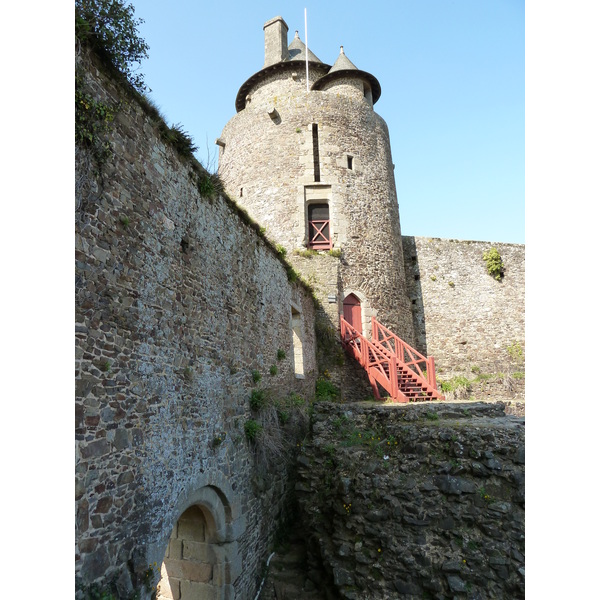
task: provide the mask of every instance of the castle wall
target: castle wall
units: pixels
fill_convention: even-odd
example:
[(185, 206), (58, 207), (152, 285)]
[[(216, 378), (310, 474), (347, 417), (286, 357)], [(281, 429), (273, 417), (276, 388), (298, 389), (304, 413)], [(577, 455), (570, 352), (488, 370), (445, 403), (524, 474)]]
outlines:
[[(514, 360), (507, 351), (508, 347), (525, 349), (525, 249), (524, 245), (403, 236), (406, 275), (414, 316), (418, 350), (435, 357), (437, 372), (442, 380), (455, 373), (488, 372), (505, 372), (511, 366), (523, 370), (522, 360)], [(483, 254), (493, 247), (497, 248), (505, 267), (504, 277), (499, 282), (488, 274)]]
[(384, 406), (365, 403), (343, 406), (331, 403), (317, 404), (313, 419), (313, 436), (299, 457), (298, 496), (308, 541), (308, 575), (318, 587), (335, 587), (338, 597), (347, 599), (432, 598), (525, 598), (525, 451), (523, 418), (505, 416), (503, 404), (465, 402), (402, 406)]
[[(289, 485), (282, 460), (270, 470), (257, 469), (256, 447), (245, 438), (244, 425), (254, 415), (249, 406), (251, 389), (267, 389), (274, 398), (285, 398), (292, 392), (313, 396), (316, 372), (313, 300), (303, 287), (288, 282), (285, 268), (272, 248), (239, 218), (234, 206), (223, 197), (200, 195), (193, 170), (164, 143), (151, 119), (96, 68), (88, 65), (86, 80), (98, 100), (122, 103), (109, 139), (114, 153), (98, 177), (84, 150), (77, 149), (78, 206), (76, 224), (76, 574), (84, 584), (118, 578), (122, 598), (143, 582), (144, 572), (156, 562), (160, 566), (173, 527), (185, 509), (200, 499), (217, 507), (223, 524), (214, 535), (228, 546), (229, 597), (250, 598), (281, 518)], [(304, 379), (294, 374), (291, 307), (301, 315), (295, 324), (303, 337)], [(263, 375), (258, 385), (253, 379), (253, 370)], [(293, 440), (293, 429), (284, 434)]]
[[(407, 295), (397, 202), (387, 126), (364, 97), (347, 93), (342, 80), (339, 94), (335, 85), (327, 91), (306, 91), (305, 87), (294, 81), (289, 71), (282, 71), (262, 82), (251, 94), (252, 101), (231, 119), (220, 137), (226, 146), (220, 150), (219, 173), (229, 191), (267, 231), (269, 237), (285, 247), (289, 253), (306, 249), (307, 240), (307, 204), (321, 199), (328, 200), (334, 249), (342, 249), (342, 256), (339, 262), (338, 314), (341, 313), (342, 293), (345, 289), (357, 290), (367, 298), (366, 308), (411, 344), (414, 337), (411, 313)], [(320, 180), (315, 182), (313, 124), (317, 124)], [(352, 169), (348, 165), (347, 155), (353, 156)]]

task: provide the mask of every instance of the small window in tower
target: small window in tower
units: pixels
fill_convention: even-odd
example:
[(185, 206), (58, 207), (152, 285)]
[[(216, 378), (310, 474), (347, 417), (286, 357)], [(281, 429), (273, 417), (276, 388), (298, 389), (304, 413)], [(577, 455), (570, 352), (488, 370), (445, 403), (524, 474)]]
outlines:
[(310, 204), (308, 207), (308, 247), (315, 250), (328, 250), (332, 249), (331, 232), (329, 214), (329, 207), (327, 203), (321, 204)]
[(353, 170), (353, 156), (349, 155), (347, 155), (347, 166), (349, 170)]
[(312, 125), (313, 151), (314, 175), (314, 182), (320, 182), (320, 166), (319, 151), (318, 128), (318, 124), (314, 123)]
[(240, 191), (239, 196), (242, 197), (243, 197), (243, 187), (240, 187)]

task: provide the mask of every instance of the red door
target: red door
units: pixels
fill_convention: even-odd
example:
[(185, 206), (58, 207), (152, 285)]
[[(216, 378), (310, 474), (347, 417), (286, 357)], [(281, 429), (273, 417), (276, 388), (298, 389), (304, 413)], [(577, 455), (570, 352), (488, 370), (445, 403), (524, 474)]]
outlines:
[(354, 294), (350, 294), (343, 300), (343, 315), (345, 320), (355, 329), (362, 334), (362, 321), (360, 301)]

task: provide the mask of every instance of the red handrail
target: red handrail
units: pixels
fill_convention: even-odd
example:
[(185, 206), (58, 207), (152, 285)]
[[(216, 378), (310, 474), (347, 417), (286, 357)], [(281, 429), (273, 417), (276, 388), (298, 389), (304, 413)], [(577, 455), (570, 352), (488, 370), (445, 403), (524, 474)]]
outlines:
[[(432, 398), (444, 399), (437, 390), (433, 357), (425, 357), (378, 322), (372, 317), (372, 341), (370, 341), (353, 327), (340, 314), (340, 323), (342, 342), (366, 371), (376, 398), (380, 399), (377, 383), (381, 385), (390, 395), (390, 397), (400, 402), (408, 402), (409, 398), (399, 388), (398, 376), (406, 375), (409, 368), (412, 373), (411, 377), (416, 380), (425, 395)], [(424, 363), (426, 372), (420, 367), (419, 363)]]
[(398, 366), (396, 356), (390, 355), (383, 351), (372, 343), (347, 322), (341, 315), (340, 317), (342, 341), (350, 350), (356, 359), (366, 371), (376, 398), (381, 399), (377, 386), (377, 382), (389, 393), (391, 397), (402, 402), (410, 401), (398, 388), (397, 370)]
[[(398, 357), (399, 362), (404, 364), (412, 370), (422, 379), (435, 391), (437, 391), (437, 384), (435, 374), (435, 365), (433, 357), (425, 357), (380, 323), (372, 316), (372, 338), (373, 342)], [(424, 369), (422, 369), (419, 363), (424, 363)]]

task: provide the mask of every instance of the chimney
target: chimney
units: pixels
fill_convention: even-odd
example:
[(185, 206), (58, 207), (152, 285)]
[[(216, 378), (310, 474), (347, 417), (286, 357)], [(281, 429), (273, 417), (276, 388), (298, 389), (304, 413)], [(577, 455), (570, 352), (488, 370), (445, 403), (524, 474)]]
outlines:
[(289, 57), (287, 39), (288, 27), (280, 15), (266, 22), (263, 28), (265, 33), (265, 62), (263, 68), (278, 63), (287, 59)]

